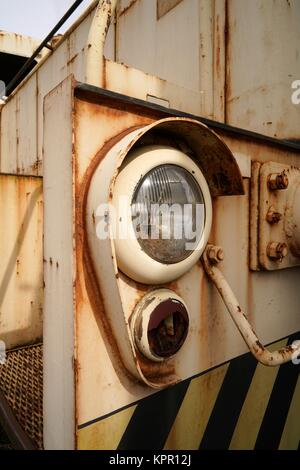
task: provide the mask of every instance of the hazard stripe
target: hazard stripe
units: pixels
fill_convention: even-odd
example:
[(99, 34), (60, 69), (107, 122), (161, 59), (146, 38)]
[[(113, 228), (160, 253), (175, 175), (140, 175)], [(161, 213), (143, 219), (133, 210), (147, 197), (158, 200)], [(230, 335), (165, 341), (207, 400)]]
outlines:
[[(198, 376), (146, 398), (121, 410), (117, 410), (111, 414), (80, 426), (78, 430), (78, 449), (160, 450), (192, 450), (197, 448), (204, 449), (251, 449), (255, 448), (266, 449), (299, 449), (300, 431), (300, 388), (299, 367), (292, 364), (269, 368), (258, 364), (249, 352), (227, 363), (214, 368)], [(300, 337), (300, 333), (270, 346), (271, 350), (278, 349)]]
[(239, 357), (231, 361), (207, 426), (199, 448), (201, 449), (220, 450), (228, 449), (247, 393), (257, 366), (257, 362), (252, 355), (248, 354)]
[[(251, 450), (254, 448), (256, 440), (268, 403), (279, 369), (278, 367), (267, 367), (261, 364), (258, 364), (241, 411), (229, 448), (231, 450)], [(287, 339), (270, 347), (270, 350), (274, 350), (285, 347), (287, 343)]]
[(78, 435), (78, 449), (83, 450), (93, 449), (96, 450), (115, 450), (119, 441), (122, 437), (124, 430), (128, 424), (137, 406), (133, 406), (108, 417), (103, 420), (99, 421), (79, 430)]
[(228, 368), (229, 364), (216, 368), (211, 372), (194, 379), (192, 381), (171, 430), (163, 450), (194, 450), (198, 449), (199, 443), (202, 438), (221, 386)]
[[(282, 365), (279, 370), (261, 426), (256, 440), (255, 449), (264, 449), (269, 450), (278, 449), (290, 406), (292, 400), (299, 375), (299, 366), (294, 365), (291, 361), (289, 363)], [(290, 345), (294, 340), (299, 339), (299, 335), (293, 335), (288, 342)]]
[(118, 450), (158, 450), (162, 449), (167, 438), (173, 423), (190, 384), (190, 380), (186, 380), (173, 387), (167, 389), (161, 392), (155, 394), (139, 403), (131, 419), (119, 444)]
[(283, 433), (281, 439), (279, 447), (280, 450), (295, 450), (299, 449), (300, 435), (300, 378), (299, 376), (297, 383), (292, 401), (289, 410)]

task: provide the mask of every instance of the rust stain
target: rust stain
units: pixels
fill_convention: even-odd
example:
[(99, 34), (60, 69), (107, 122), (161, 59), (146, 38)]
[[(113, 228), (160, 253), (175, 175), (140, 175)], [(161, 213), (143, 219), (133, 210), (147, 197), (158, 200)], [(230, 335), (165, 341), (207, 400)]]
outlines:
[(38, 159), (37, 159), (31, 167), (30, 167), (32, 172), (37, 176), (38, 176), (42, 166), (42, 161)]
[(224, 33), (225, 41), (225, 59), (224, 64), (225, 70), (224, 99), (224, 117), (225, 123), (230, 123), (230, 117), (229, 110), (227, 104), (230, 99), (232, 94), (231, 79), (231, 74), (230, 65), (232, 61), (232, 53), (230, 32), (229, 11), (229, 4), (228, 0), (225, 0), (225, 29)]
[[(73, 165), (75, 169), (75, 217), (76, 229), (75, 236), (76, 258), (76, 277), (74, 282), (76, 295), (77, 314), (75, 319), (77, 334), (77, 339), (76, 350), (77, 360), (75, 364), (76, 402), (76, 416), (79, 412), (78, 408), (80, 401), (79, 395), (80, 391), (79, 383), (80, 361), (78, 355), (80, 344), (80, 326), (79, 305), (84, 303), (86, 294), (88, 299), (98, 327), (100, 331), (106, 347), (109, 352), (112, 364), (115, 369), (118, 376), (122, 379), (130, 380), (131, 383), (138, 380), (131, 376), (123, 364), (118, 345), (114, 337), (113, 331), (108, 319), (105, 314), (104, 300), (97, 281), (93, 262), (86, 237), (86, 222), (85, 217), (88, 191), (93, 174), (97, 166), (101, 160), (122, 135), (120, 135), (106, 142), (101, 151), (97, 153), (93, 159), (91, 164), (87, 169), (81, 181), (78, 179), (79, 172), (76, 151), (76, 132), (73, 157)], [(78, 117), (74, 110), (75, 124)], [(89, 109), (94, 112), (94, 107), (92, 104)], [(124, 135), (129, 131), (127, 130), (122, 133)]]
[(199, 339), (201, 344), (199, 361), (204, 361), (208, 364), (212, 364), (212, 357), (213, 353), (212, 348), (214, 337), (218, 336), (218, 331), (220, 328), (221, 321), (218, 310), (214, 304), (213, 285), (209, 281), (201, 264), (202, 274), (200, 285), (200, 322)]
[[(76, 200), (76, 232), (75, 236), (76, 240), (76, 248), (77, 270), (75, 283), (76, 293), (76, 304), (78, 305), (84, 302), (84, 296), (83, 289), (85, 288), (99, 329), (111, 355), (112, 363), (117, 372), (119, 377), (126, 377), (136, 381), (136, 378), (131, 376), (125, 367), (123, 363), (117, 343), (114, 337), (113, 330), (105, 313), (104, 300), (97, 281), (94, 265), (86, 237), (86, 222), (85, 217), (88, 191), (93, 174), (100, 162), (111, 148), (123, 137), (133, 130), (131, 128), (125, 130), (105, 143), (100, 152), (96, 154), (84, 175), (82, 181), (78, 181), (78, 170), (76, 158), (76, 141), (74, 152), (76, 180), (75, 186)], [(79, 325), (79, 319), (77, 315), (76, 322), (78, 331)], [(84, 279), (84, 287), (82, 284), (81, 273), (83, 273)], [(78, 381), (78, 369), (76, 375)]]
[(120, 9), (119, 13), (118, 11), (118, 16), (121, 17), (123, 15), (127, 14), (130, 9), (137, 3), (141, 0), (131, 0), (129, 4), (125, 7)]
[(143, 298), (145, 295), (147, 293), (153, 289), (153, 290), (157, 288), (157, 286), (153, 286), (141, 284), (136, 282), (129, 278), (123, 273), (119, 271), (118, 276), (123, 279), (121, 280), (124, 282), (134, 290), (136, 294), (134, 300), (131, 305), (128, 306), (128, 310), (132, 312), (129, 316), (129, 324), (130, 322), (133, 314), (137, 306)]
[(58, 34), (53, 37), (52, 38), (50, 43), (52, 48), (53, 50), (59, 42), (60, 42), (63, 37), (63, 34)]
[(220, 19), (219, 15), (217, 15), (216, 20), (216, 70), (217, 78), (219, 79), (221, 71), (220, 68), (220, 57), (221, 47), (220, 28), (219, 23)]
[(262, 352), (265, 350), (264, 346), (261, 344), (259, 340), (257, 340), (255, 344), (257, 345), (259, 351)]
[[(125, 129), (116, 136), (107, 139), (100, 151), (95, 155), (81, 180), (78, 177), (79, 172), (76, 157), (76, 138), (74, 145), (73, 154), (76, 177), (75, 182), (75, 191), (76, 197), (75, 201), (76, 211), (76, 247), (77, 271), (75, 284), (76, 294), (76, 304), (79, 305), (85, 302), (85, 292), (87, 295), (96, 321), (104, 341), (110, 353), (112, 364), (121, 380), (128, 379), (138, 381), (125, 369), (117, 342), (114, 337), (112, 325), (105, 312), (104, 301), (96, 276), (94, 267), (86, 236), (86, 222), (85, 218), (87, 198), (88, 191), (92, 177), (96, 168), (107, 153), (119, 140), (129, 133), (141, 126), (149, 122), (149, 118), (142, 117), (138, 114), (136, 118), (137, 125)], [(156, 386), (163, 387), (179, 381), (175, 373), (173, 359), (169, 359), (164, 363), (154, 363), (148, 360), (139, 354), (137, 359), (137, 363), (147, 380)], [(120, 110), (124, 116), (124, 110), (106, 108), (101, 106), (101, 114), (107, 115), (107, 119), (112, 120), (119, 116)], [(96, 118), (99, 112), (99, 104), (88, 102), (88, 111), (90, 118)], [(136, 304), (149, 290), (149, 286), (137, 285), (137, 293)], [(77, 329), (80, 327), (78, 314), (76, 319)], [(175, 282), (173, 284), (174, 290), (177, 290)], [(78, 118), (75, 111), (75, 123)], [(78, 370), (76, 376), (78, 381)]]
[(174, 358), (171, 358), (163, 362), (157, 363), (153, 362), (144, 357), (137, 349), (136, 353), (138, 364), (142, 372), (146, 379), (152, 383), (154, 383), (164, 387), (172, 383), (173, 384), (179, 381), (179, 379), (176, 375), (175, 369)]
[(102, 86), (105, 90), (107, 88), (107, 84), (106, 69), (106, 60), (103, 60), (102, 69)]
[(67, 61), (67, 66), (71, 65), (76, 59), (78, 57), (79, 53), (78, 53), (76, 54), (72, 57), (72, 58)]
[(278, 350), (278, 353), (282, 355), (283, 356), (287, 355), (286, 354), (294, 352), (294, 348), (290, 345), (288, 345), (288, 346), (282, 349)]

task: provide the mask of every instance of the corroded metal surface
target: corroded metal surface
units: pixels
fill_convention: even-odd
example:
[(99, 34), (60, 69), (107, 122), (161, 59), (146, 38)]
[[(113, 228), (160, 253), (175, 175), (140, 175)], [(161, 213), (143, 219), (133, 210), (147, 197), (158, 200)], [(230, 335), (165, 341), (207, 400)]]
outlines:
[[(12, 32), (0, 31), (0, 53), (3, 52), (9, 54), (26, 57), (30, 57), (40, 44), (40, 41), (31, 37), (18, 34)], [(47, 52), (43, 51), (37, 56), (36, 60), (39, 61)]]
[(42, 179), (38, 178), (22, 176), (0, 175), (0, 214), (1, 218), (0, 235), (1, 256), (0, 273), (0, 339), (5, 341), (7, 349), (10, 348), (33, 343), (40, 340), (42, 336), (43, 284), (43, 245), (43, 208)]
[[(299, 139), (300, 106), (292, 103), (292, 81), (299, 79), (300, 59), (299, 51), (300, 37), (300, 30), (298, 26), (300, 19), (300, 3), (296, 1), (275, 0), (271, 2), (263, 0), (228, 0), (227, 5), (226, 86), (226, 122), (282, 139)], [(255, 27), (249, 29), (249, 20)]]
[[(298, 220), (296, 215), (299, 211), (299, 207), (300, 203), (297, 191), (300, 185), (300, 168), (290, 165), (270, 161), (261, 165), (259, 170), (259, 174), (253, 174), (252, 179), (252, 183), (255, 187), (252, 193), (251, 198), (257, 199), (259, 193), (258, 206), (258, 224), (256, 227), (257, 249), (257, 259), (261, 269), (272, 270), (277, 270), (300, 265), (300, 257), (298, 248), (299, 234)], [(251, 213), (251, 224), (254, 224), (255, 214)], [(255, 253), (255, 247), (252, 245), (251, 250)]]
[[(75, 102), (76, 162), (76, 216), (77, 316), (77, 403), (78, 423), (83, 423), (116, 409), (116, 401), (121, 407), (151, 393), (150, 389), (145, 389), (135, 378), (126, 371), (107, 312), (110, 305), (116, 306), (112, 296), (108, 295), (97, 283), (93, 260), (87, 244), (85, 223), (82, 218), (85, 210), (85, 199), (93, 172), (116, 142), (133, 130), (159, 118), (159, 112), (133, 106), (131, 111), (129, 102), (125, 110), (108, 98), (93, 97), (92, 89), (85, 97), (85, 92), (79, 88)], [(269, 322), (274, 314), (270, 297), (278, 304), (278, 311), (282, 308), (279, 292), (272, 290), (269, 298), (270, 279), (256, 278), (248, 269), (249, 232), (249, 180), (243, 179), (245, 196), (217, 197), (213, 200), (214, 218), (211, 241), (224, 247), (227, 252), (240, 254), (224, 261), (224, 269), (233, 281), (233, 285), (250, 314), (250, 319), (261, 333), (264, 343), (273, 341), (291, 328), (294, 332), (297, 327), (297, 300), (294, 296), (290, 298), (289, 312), (284, 318), (277, 315), (277, 322)], [(227, 317), (225, 309), (217, 294), (213, 292), (200, 266), (196, 265), (190, 272), (166, 286), (173, 290), (185, 300), (192, 312), (191, 332), (186, 343), (190, 353), (189, 360), (176, 371), (171, 360), (164, 365), (155, 365), (137, 353), (140, 366), (149, 380), (166, 382), (173, 376), (176, 381), (176, 374), (187, 374), (187, 365), (203, 370), (245, 352), (245, 347)], [(255, 155), (264, 162), (276, 154), (278, 160), (286, 158), (291, 162), (297, 162), (298, 155), (253, 142), (240, 140), (221, 134), (232, 153), (238, 152), (249, 163), (249, 156)], [(120, 271), (111, 276), (111, 282), (120, 293), (125, 314), (129, 321), (134, 308), (151, 287), (136, 283), (129, 279)], [(288, 278), (279, 280), (289, 286), (297, 284), (297, 273), (293, 272)], [(91, 391), (96, 390), (99, 383), (105, 384), (99, 401)], [(105, 371), (97, 361), (97, 357), (101, 357), (106, 365)], [(257, 298), (261, 299), (259, 306), (264, 312), (264, 316), (258, 314)], [(270, 283), (274, 286), (280, 281), (274, 276)], [(145, 144), (151, 144), (154, 135), (144, 140)], [(91, 363), (96, 364), (92, 371), (87, 365)], [(114, 390), (114, 404), (111, 399), (111, 390)], [(180, 354), (187, 354), (184, 345)], [(97, 220), (95, 215), (93, 222), (96, 228)], [(175, 132), (169, 140), (174, 142)]]
[[(256, 36), (250, 40), (244, 33), (249, 17), (242, 5), (251, 13), (257, 26), (268, 25), (269, 11), (262, 0), (243, 2), (239, 0), (184, 0), (157, 21), (156, 0), (125, 1), (108, 35), (109, 58), (129, 65), (103, 60), (102, 50), (91, 29), (97, 2), (93, 2), (86, 13), (53, 48), (1, 109), (0, 171), (8, 173), (42, 175), (44, 157), (47, 206), (47, 219), (45, 223), (45, 337), (47, 365), (45, 384), (45, 414), (47, 447), (76, 447), (75, 426), (103, 416), (151, 395), (153, 391), (127, 370), (108, 313), (115, 297), (107, 294), (95, 277), (95, 263), (87, 243), (85, 216), (86, 198), (93, 172), (116, 142), (133, 130), (146, 126), (161, 118), (160, 112), (103, 102), (91, 94), (77, 96), (75, 106), (73, 100), (72, 78), (60, 83), (73, 74), (76, 80), (86, 81), (87, 77), (96, 85), (127, 95), (146, 100), (151, 97), (175, 109), (221, 120), (281, 138), (299, 139), (297, 126), (300, 108), (291, 107), (289, 86), (300, 63), (293, 58), (291, 77), (286, 73), (297, 45), (298, 27), (288, 31), (287, 24), (297, 25), (300, 9), (296, 2), (273, 2), (282, 20), (282, 29), (268, 28), (267, 38), (261, 35), (262, 28), (249, 31)], [(198, 160), (209, 180), (213, 197), (232, 193), (232, 197), (215, 197), (213, 203), (214, 218), (210, 241), (232, 255), (224, 261), (224, 271), (232, 280), (233, 286), (266, 344), (299, 329), (298, 298), (299, 270), (295, 268), (284, 273), (249, 273), (249, 245), (258, 246), (259, 197), (255, 183), (249, 181), (251, 160), (257, 161), (257, 174), (261, 165), (269, 161), (298, 166), (299, 153), (254, 140), (226, 135), (217, 155), (210, 151), (210, 136), (202, 132), (204, 155), (199, 151)], [(185, 358), (176, 369), (172, 361), (156, 366), (139, 354), (137, 361), (150, 382), (164, 386), (227, 361), (245, 352), (245, 346), (227, 317), (224, 305), (207, 280), (199, 263), (188, 272), (167, 286), (184, 298), (192, 315), (189, 336), (181, 351)], [(133, 282), (121, 272), (112, 270), (107, 282), (120, 301), (126, 326), (136, 305), (151, 287)], [(272, 48), (281, 51), (282, 81), (267, 87), (264, 74), (258, 80), (256, 74), (266, 69), (271, 77), (278, 56), (269, 55)], [(244, 181), (234, 165), (234, 159), (224, 162), (220, 154), (227, 146), (233, 154), (239, 154)], [(197, 153), (198, 139), (181, 126), (181, 131)], [(112, 12), (108, 4), (107, 20), (100, 32), (102, 46)], [(162, 138), (174, 141), (175, 133), (166, 125)], [(258, 62), (264, 66), (253, 68), (253, 50), (262, 52)], [(251, 267), (259, 268), (257, 259), (251, 250)], [(281, 40), (287, 36), (295, 40), (295, 48), (283, 49), (294, 42)], [(107, 266), (116, 266), (116, 260), (112, 251)], [(98, 60), (87, 66), (87, 55)], [(97, 433), (89, 441), (97, 444)], [(281, 106), (273, 105), (280, 96)], [(279, 217), (271, 215), (272, 222)]]

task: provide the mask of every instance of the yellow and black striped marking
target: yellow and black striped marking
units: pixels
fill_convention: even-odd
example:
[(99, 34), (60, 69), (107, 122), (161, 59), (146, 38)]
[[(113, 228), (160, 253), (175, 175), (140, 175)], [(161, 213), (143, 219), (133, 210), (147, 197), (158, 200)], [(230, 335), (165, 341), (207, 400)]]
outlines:
[[(300, 437), (300, 391), (299, 366), (289, 363), (279, 367), (269, 368), (257, 363), (250, 352), (218, 367), (168, 389), (157, 393), (141, 401), (137, 404), (90, 423), (80, 426), (78, 430), (78, 449), (159, 450), (230, 449), (234, 450), (247, 449), (298, 449)], [(269, 348), (278, 349), (300, 338), (300, 334), (296, 334), (277, 343)]]

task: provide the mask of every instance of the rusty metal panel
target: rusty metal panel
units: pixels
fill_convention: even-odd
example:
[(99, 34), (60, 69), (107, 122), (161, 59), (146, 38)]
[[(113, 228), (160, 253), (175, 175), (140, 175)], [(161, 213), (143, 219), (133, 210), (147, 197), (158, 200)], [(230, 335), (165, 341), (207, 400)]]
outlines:
[(17, 100), (14, 96), (5, 106), (1, 111), (1, 136), (0, 143), (1, 147), (0, 154), (0, 171), (13, 174), (17, 173), (17, 128)]
[[(153, 393), (149, 387), (146, 391), (140, 383), (131, 379), (123, 363), (106, 311), (107, 302), (111, 301), (101, 294), (94, 276), (91, 254), (88, 248), (82, 217), (86, 192), (94, 169), (118, 138), (136, 127), (156, 120), (160, 116), (148, 109), (143, 112), (127, 103), (125, 112), (122, 105), (115, 106), (107, 97), (103, 103), (100, 97), (80, 90), (75, 101), (76, 169), (76, 203), (77, 221), (76, 226), (77, 294), (76, 318), (77, 348), (77, 407), (78, 425), (83, 426), (90, 421), (103, 416)], [(222, 269), (237, 293), (243, 307), (265, 343), (269, 343), (299, 329), (297, 285), (299, 281), (299, 270), (293, 269), (283, 278), (276, 273), (269, 273), (268, 277), (249, 271), (249, 198), (250, 187), (249, 156), (254, 155), (263, 162), (274, 158), (279, 161), (297, 162), (298, 155), (250, 141), (226, 137), (226, 142), (233, 153), (238, 155), (243, 162), (245, 196), (214, 197), (213, 206), (214, 218), (210, 241), (223, 247), (225, 254)], [(183, 346), (182, 353), (186, 358), (176, 372), (185, 377), (218, 365), (247, 351), (245, 344), (228, 316), (226, 309), (218, 294), (209, 284), (200, 265), (198, 264), (178, 280), (167, 285), (185, 300), (192, 314), (191, 332), (187, 347)], [(110, 280), (119, 290), (128, 321), (134, 307), (147, 291), (147, 287), (135, 283), (119, 273), (116, 279)], [(280, 287), (291, 292), (287, 306)], [(95, 392), (100, 386), (102, 391), (101, 396)], [(165, 367), (164, 372), (168, 375), (170, 371)]]
[(203, 105), (203, 98), (201, 94), (173, 84), (161, 79), (145, 73), (133, 68), (107, 60), (105, 64), (105, 88), (117, 92), (140, 99), (147, 101), (152, 102), (155, 98), (165, 103), (166, 107), (182, 110), (193, 113), (198, 114)]
[(35, 74), (24, 86), (21, 93), (17, 95), (17, 125), (16, 129), (17, 153), (17, 172), (23, 174), (41, 176), (41, 170), (42, 158), (38, 159), (37, 147), (38, 143), (37, 126), (37, 121), (38, 119), (36, 111), (37, 90), (36, 77)]
[(44, 122), (45, 130), (43, 147), (44, 151), (44, 201), (45, 207), (44, 230), (44, 277), (45, 283), (43, 340), (44, 344), (44, 444), (46, 449), (72, 449), (74, 445), (74, 421), (75, 417), (74, 376), (74, 360), (73, 285), (76, 269), (74, 256), (73, 237), (74, 222), (73, 211), (73, 144), (72, 121), (72, 78), (70, 77), (48, 95), (45, 101), (44, 114)]
[[(85, 81), (87, 41), (93, 10), (72, 30), (1, 110), (1, 145), (0, 164), (6, 172), (41, 172), (40, 162), (44, 143), (46, 216), (45, 225), (45, 278), (46, 286), (45, 309), (45, 435), (47, 448), (74, 448), (74, 428), (152, 394), (153, 390), (131, 377), (124, 365), (106, 313), (107, 298), (102, 298), (94, 275), (91, 255), (88, 249), (83, 216), (87, 191), (94, 169), (113, 144), (131, 129), (151, 123), (160, 118), (160, 111), (142, 111), (133, 107), (103, 102), (91, 94), (77, 96), (75, 109), (72, 100), (72, 78), (50, 91), (72, 71), (77, 79)], [(294, 15), (292, 20), (286, 7), (274, 1), (276, 12), (284, 17), (275, 37), (269, 26), (269, 9), (259, 0), (244, 1), (229, 0), (227, 14), (225, 0), (184, 0), (157, 21), (156, 0), (124, 1), (119, 12), (116, 30), (111, 29), (107, 55), (162, 77), (161, 79), (130, 67), (107, 60), (96, 69), (100, 84), (105, 88), (138, 98), (163, 100), (168, 107), (217, 118), (238, 125), (280, 137), (299, 138), (299, 111), (285, 104), (291, 93), (284, 75), (281, 83), (273, 82), (275, 58), (271, 53), (269, 64), (266, 58), (271, 49), (283, 50), (282, 36), (297, 37), (295, 23), (298, 13), (296, 2), (288, 2)], [(299, 154), (278, 149), (270, 145), (224, 136), (229, 148), (238, 157), (244, 180), (245, 195), (214, 198), (214, 222), (209, 242), (223, 246), (225, 258), (222, 268), (237, 294), (250, 319), (266, 344), (299, 329), (298, 298), (299, 268), (293, 268), (284, 273), (277, 272), (261, 273), (249, 271), (249, 243), (257, 243), (258, 211), (258, 198), (252, 201), (251, 210), (255, 215), (253, 225), (250, 219), (250, 160), (255, 158), (259, 166), (271, 161), (286, 165), (299, 165)], [(168, 286), (187, 300), (193, 319), (190, 341), (185, 350), (189, 369), (182, 360), (179, 369), (179, 378), (204, 371), (245, 352), (246, 348), (230, 319), (221, 300), (204, 275), (201, 265), (197, 263), (190, 272)], [(121, 275), (111, 280), (120, 292), (128, 320), (133, 308), (146, 292), (146, 288)], [(244, 34), (250, 14), (255, 19), (259, 34), (254, 38)], [(266, 77), (257, 80), (253, 51), (262, 50), (258, 68), (266, 71)], [(283, 68), (290, 66), (291, 55), (282, 53)], [(31, 123), (26, 123), (26, 105), (30, 105)], [(257, 260), (250, 256), (250, 266), (257, 269)], [(278, 99), (287, 125), (281, 121)], [(102, 430), (96, 437), (93, 433), (86, 439), (100, 439)], [(72, 135), (72, 118), (76, 131)], [(227, 110), (225, 104), (225, 90), (227, 94)], [(168, 373), (167, 367), (158, 373)], [(150, 367), (149, 374), (158, 370)]]
[[(214, 55), (213, 51), (214, 45), (214, 23), (213, 19), (214, 9), (213, 1), (201, 0), (198, 3), (199, 7), (199, 11), (197, 12), (199, 25), (198, 35), (199, 37), (199, 43), (196, 43), (193, 47), (197, 46), (199, 59), (198, 72), (199, 82), (197, 91), (200, 93), (202, 106), (197, 114), (212, 118), (214, 113), (214, 105), (213, 101), (214, 95)], [(195, 89), (192, 83), (184, 85), (188, 88)], [(192, 57), (189, 50), (188, 56), (190, 60), (194, 61), (196, 57)], [(185, 33), (190, 29), (186, 26)]]
[[(199, 25), (195, 20), (198, 14), (198, 3), (194, 0), (192, 6), (185, 0), (180, 5), (159, 21), (157, 48), (158, 57), (154, 62), (166, 68), (165, 78), (180, 85), (173, 85), (167, 81), (126, 66), (108, 61), (103, 63), (103, 71), (99, 70), (99, 84), (106, 88), (139, 98), (164, 100), (168, 106), (197, 114), (212, 115), (212, 102), (210, 97), (212, 90), (211, 27), (206, 28), (205, 39), (202, 33), (203, 53), (199, 59), (197, 49), (199, 45)], [(36, 69), (28, 77), (3, 107), (1, 114), (1, 148), (0, 159), (2, 171), (14, 174), (42, 175), (43, 109), (43, 101), (46, 94), (72, 72), (77, 80), (86, 81), (86, 56), (88, 48), (88, 37), (96, 3), (94, 2), (83, 19), (78, 22), (65, 36), (55, 44), (53, 52), (47, 52)], [(174, 45), (170, 40), (174, 27), (178, 23), (178, 29), (183, 31), (181, 9), (185, 23), (193, 25), (192, 34), (183, 35), (184, 40), (178, 46), (185, 63), (178, 64), (177, 56), (173, 55)], [(115, 30), (113, 23), (109, 30), (104, 52), (108, 58), (123, 60), (118, 54), (118, 50), (114, 37), (120, 37), (121, 44), (126, 43), (122, 33)], [(209, 23), (211, 8), (205, 0), (201, 5), (203, 27)], [(144, 20), (151, 25), (148, 9), (154, 8), (151, 14), (156, 23), (155, 2), (144, 2), (145, 15)], [(155, 66), (152, 73), (164, 76)], [(203, 71), (210, 70), (199, 78), (199, 66)], [(120, 23), (129, 14), (124, 11), (120, 18)], [(195, 51), (195, 58), (190, 61), (191, 51)], [(138, 62), (134, 66), (144, 66)], [(136, 7), (132, 4), (130, 11)], [(141, 47), (136, 53), (140, 55)], [(184, 78), (177, 79), (178, 74)], [(168, 57), (168, 65), (164, 56)], [(190, 83), (191, 77), (195, 84)], [(171, 20), (165, 21), (171, 15)], [(187, 88), (181, 86), (185, 84)]]
[[(221, 214), (218, 220), (218, 244), (230, 243), (230, 238), (234, 238), (236, 251), (239, 255), (237, 261), (236, 270), (232, 269), (227, 278), (236, 280), (237, 284), (233, 283), (233, 287), (242, 299), (241, 303), (246, 306), (247, 314), (258, 332), (262, 332), (262, 340), (266, 343), (271, 342), (273, 338), (278, 338), (299, 330), (298, 300), (299, 268), (295, 267), (284, 271), (284, 274), (276, 271), (263, 273), (262, 272), (252, 273), (248, 271), (250, 254), (252, 262), (251, 268), (256, 269), (250, 249), (250, 241), (255, 240), (254, 229), (249, 225), (252, 235), (249, 240), (248, 230), (244, 233), (243, 227), (249, 224), (249, 208), (245, 204), (239, 217), (239, 226), (234, 230), (226, 221), (226, 214), (234, 208), (224, 207), (224, 221)], [(299, 161), (299, 153), (282, 150), (253, 141), (237, 140), (226, 136), (225, 141), (233, 152), (237, 151), (255, 156), (255, 160), (259, 163), (276, 162), (282, 162), (286, 165), (296, 166)], [(251, 207), (252, 214), (255, 209), (255, 205), (258, 200)], [(288, 293), (288, 303), (286, 295), (282, 293)], [(241, 199), (238, 204), (244, 204)], [(247, 273), (243, 279), (243, 273)]]
[[(15, 174), (42, 175), (43, 117), (43, 104), (44, 98), (55, 86), (73, 72), (78, 79), (85, 80), (85, 58), (89, 28), (93, 15), (93, 11), (89, 11), (84, 20), (76, 25), (64, 39), (55, 45), (53, 53), (46, 52), (42, 54), (40, 66), (25, 79), (23, 83), (3, 107), (1, 113), (1, 136), (0, 167), (1, 171)], [(30, 55), (34, 52), (30, 48)]]
[[(299, 230), (297, 216), (299, 209), (300, 202), (298, 189), (300, 185), (300, 170), (298, 168), (281, 163), (281, 164), (270, 161), (261, 165), (258, 174), (252, 176), (253, 182), (253, 191), (251, 196), (255, 201), (251, 203), (254, 206), (258, 194), (259, 195), (258, 206), (258, 215), (256, 231), (257, 244), (250, 247), (251, 251), (255, 254), (255, 249), (261, 269), (272, 270), (282, 269), (300, 265), (299, 240)], [(256, 214), (251, 214), (254, 220), (251, 220), (251, 225), (254, 226)]]
[[(0, 31), (0, 52), (3, 52), (9, 54), (17, 55), (25, 57), (30, 57), (40, 44), (40, 41), (31, 37), (18, 34), (12, 32)], [(38, 61), (45, 55), (45, 51), (41, 51), (36, 60)]]
[[(78, 432), (78, 449), (83, 450), (92, 449), (115, 450), (130, 450), (134, 448), (149, 448), (162, 448), (166, 450), (186, 450), (211, 449), (254, 450), (259, 436), (268, 439), (273, 430), (272, 426), (278, 417), (278, 407), (272, 396), (278, 385), (282, 386), (281, 401), (290, 400), (290, 406), (285, 424), (277, 436), (279, 450), (296, 450), (299, 444), (300, 428), (299, 414), (300, 406), (300, 381), (299, 377), (291, 399), (287, 396), (291, 389), (289, 385), (285, 387), (283, 382), (297, 382), (297, 369), (292, 366), (283, 376), (277, 368), (266, 368), (260, 364), (256, 368), (249, 367), (249, 353), (231, 362), (209, 371), (193, 379), (188, 383), (173, 387), (168, 392), (159, 394), (154, 398), (150, 397), (134, 405), (81, 427)], [(239, 377), (233, 377), (233, 369), (237, 370), (236, 365), (249, 382), (246, 395), (242, 396)], [(269, 346), (271, 350), (285, 346), (287, 339)], [(210, 425), (217, 420), (222, 424), (222, 432), (218, 433), (215, 426)], [(272, 417), (272, 423), (266, 426), (264, 422), (266, 414)], [(153, 433), (145, 432), (137, 436), (136, 428), (154, 431)], [(232, 412), (236, 413), (237, 420), (234, 424), (231, 419)], [(228, 389), (230, 383), (230, 392), (224, 396), (224, 389)], [(233, 394), (238, 398), (237, 403), (233, 398)], [(182, 397), (182, 401), (177, 402), (177, 397)], [(165, 406), (169, 412), (164, 414)], [(148, 414), (150, 408), (154, 415)], [(154, 433), (159, 427), (160, 433)]]
[(42, 251), (43, 229), (43, 215), (42, 182), (41, 178), (5, 175), (0, 175), (0, 210), (1, 220), (0, 241), (1, 253), (0, 276), (0, 337), (6, 344), (7, 349), (36, 342), (42, 337), (43, 282), (43, 258)]
[[(120, 109), (113, 109), (113, 119), (108, 105), (104, 103), (100, 105), (80, 98), (75, 103), (75, 132), (76, 182), (75, 186), (76, 196), (76, 259), (77, 273), (75, 289), (76, 289), (76, 372), (77, 376), (76, 389), (76, 405), (77, 425), (93, 418), (101, 406), (101, 394), (95, 394), (95, 390), (103, 384), (105, 407), (113, 410), (116, 393), (124, 389), (118, 374), (125, 381), (128, 394), (133, 401), (136, 395), (142, 399), (143, 393), (143, 386), (133, 383), (124, 373), (124, 368), (120, 360), (115, 340), (109, 325), (105, 320), (103, 303), (99, 298), (99, 292), (90, 270), (91, 266), (87, 260), (87, 242), (82, 219), (85, 200), (85, 191), (89, 184), (92, 174), (94, 165), (102, 156), (100, 150), (111, 137), (119, 135), (138, 125), (145, 125), (152, 122), (152, 117)], [(86, 367), (87, 362), (94, 363), (95, 357), (102, 359), (96, 362), (96, 367)], [(119, 371), (116, 375), (115, 368)], [(98, 312), (95, 316), (94, 311)]]
[[(293, 81), (299, 79), (300, 61), (299, 47), (300, 43), (300, 2), (296, 0), (287, 1), (279, 0), (229, 0), (227, 10), (227, 23), (226, 92), (226, 121), (230, 124), (249, 129), (282, 139), (299, 139), (300, 106), (292, 103), (291, 98), (293, 91), (291, 87)], [(254, 26), (249, 28), (249, 21)]]
[(212, 17), (213, 21), (213, 96), (213, 118), (218, 121), (223, 122), (225, 121), (225, 89), (226, 67), (226, 33), (227, 35), (226, 26), (226, 0), (214, 0)]
[[(135, 68), (169, 81), (183, 87), (199, 92), (200, 88), (199, 76), (200, 64), (200, 53), (199, 4), (198, 0), (183, 0), (166, 15), (157, 22), (156, 0), (132, 2), (131, 7), (124, 10), (119, 14), (117, 24), (117, 42), (116, 46), (117, 52), (116, 60)], [(205, 69), (202, 69), (202, 73), (206, 74)]]
[(37, 123), (36, 100), (37, 96), (36, 77), (34, 74), (24, 85), (20, 93), (16, 95), (3, 107), (1, 115), (1, 132), (0, 169), (2, 173), (21, 174), (36, 176), (40, 175), (40, 168), (41, 162), (37, 160)]
[(38, 128), (37, 132), (39, 137), (38, 142), (38, 159), (42, 161), (43, 141), (43, 112), (44, 98), (55, 86), (66, 78), (67, 74), (67, 64), (69, 60), (69, 55), (68, 40), (66, 40), (60, 44), (53, 55), (52, 54), (37, 72), (37, 86), (38, 94), (37, 98), (38, 120)]
[[(226, 13), (226, 0), (186, 0), (179, 2), (150, 0), (129, 1), (125, 0), (120, 3), (117, 20), (116, 60), (131, 66), (167, 80), (198, 94), (197, 100), (199, 102), (197, 113), (223, 121), (225, 116)], [(185, 110), (190, 109), (187, 103)], [(169, 14), (161, 16), (165, 11)]]

